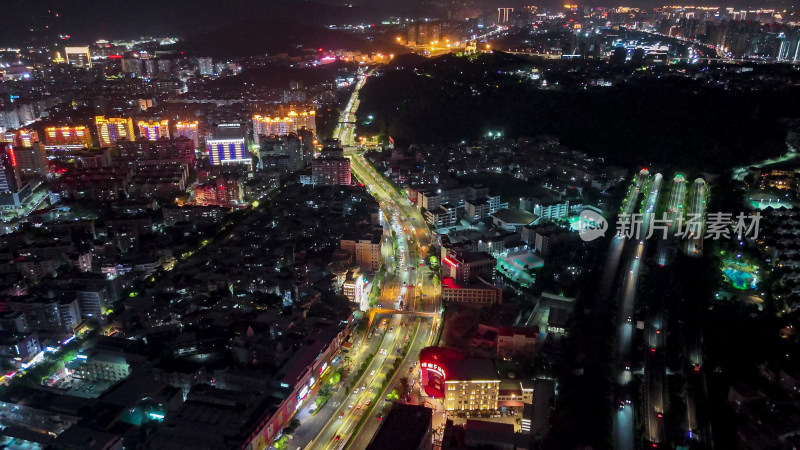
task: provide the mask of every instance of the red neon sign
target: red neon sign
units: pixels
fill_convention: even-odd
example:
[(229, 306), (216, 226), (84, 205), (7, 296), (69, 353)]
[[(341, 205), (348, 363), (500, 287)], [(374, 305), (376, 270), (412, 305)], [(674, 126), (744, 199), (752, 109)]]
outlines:
[(443, 261), (452, 267), (454, 267), (455, 268), (457, 266), (456, 263), (451, 260), (447, 257), (445, 257), (444, 256)]
[(439, 373), (442, 377), (446, 379), (445, 371), (438, 365), (434, 363), (424, 362), (421, 363), (421, 368), (425, 368)]
[(17, 162), (15, 156), (15, 154), (13, 148), (9, 147), (8, 150), (8, 152), (12, 166), (15, 167), (17, 166)]

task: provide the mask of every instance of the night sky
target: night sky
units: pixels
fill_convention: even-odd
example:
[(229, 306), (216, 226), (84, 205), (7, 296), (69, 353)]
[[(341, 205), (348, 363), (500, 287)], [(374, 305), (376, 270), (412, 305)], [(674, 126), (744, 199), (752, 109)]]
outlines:
[[(285, 24), (295, 22), (306, 25), (376, 21), (393, 14), (418, 17), (427, 14), (435, 15), (445, 12), (428, 0), (317, 0), (313, 2), (300, 0), (68, 0), (0, 0), (0, 17), (4, 18), (0, 33), (0, 45), (18, 45), (31, 41), (30, 27), (41, 27), (45, 22), (48, 9), (58, 11), (60, 16), (53, 26), (53, 40), (59, 34), (69, 34), (75, 44), (92, 42), (98, 39), (126, 39), (144, 36), (177, 36), (184, 37), (216, 29), (246, 19), (271, 19)], [(560, 0), (532, 2), (520, 0), (484, 0), (476, 3), (488, 9), (498, 5), (510, 6), (534, 3), (541, 6), (556, 6), (562, 4)], [(643, 0), (624, 2), (609, 0), (590, 1), (591, 6), (612, 6), (623, 3), (627, 6), (654, 6), (671, 3), (663, 0)], [(765, 0), (762, 6), (777, 7), (777, 2)], [(346, 3), (355, 4), (353, 8), (340, 7)], [(729, 5), (737, 4), (735, 0), (722, 2)], [(698, 1), (697, 5), (710, 2)]]

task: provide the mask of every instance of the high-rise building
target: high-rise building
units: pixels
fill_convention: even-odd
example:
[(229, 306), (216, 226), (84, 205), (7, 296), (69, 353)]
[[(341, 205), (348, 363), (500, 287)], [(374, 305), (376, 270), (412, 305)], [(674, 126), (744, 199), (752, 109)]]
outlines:
[(22, 185), (20, 174), (14, 148), (11, 144), (1, 143), (0, 146), (0, 192), (17, 192), (21, 189)]
[(32, 130), (20, 129), (18, 130), (9, 130), (4, 133), (2, 142), (10, 143), (16, 147), (32, 147), (34, 143), (39, 142), (38, 132)]
[(213, 62), (212, 58), (204, 57), (198, 59), (198, 71), (201, 76), (210, 76), (214, 74), (214, 69)]
[(3, 141), (13, 146), (16, 158), (18, 168), (22, 176), (30, 176), (37, 175), (42, 176), (46, 175), (47, 169), (47, 162), (44, 147), (39, 141), (38, 133), (35, 131), (23, 129), (17, 131), (12, 130), (3, 134)]
[(158, 66), (156, 60), (149, 58), (143, 60), (144, 72), (150, 77), (155, 76), (158, 72)]
[(91, 68), (92, 66), (91, 58), (89, 50), (89, 47), (65, 47), (65, 58), (68, 64), (77, 67)]
[(211, 164), (215, 166), (229, 164), (241, 164), (251, 166), (252, 160), (247, 153), (244, 138), (229, 138), (227, 139), (206, 139), (206, 145)]
[(175, 129), (174, 131), (175, 137), (182, 136), (192, 140), (196, 148), (200, 147), (199, 140), (199, 133), (198, 129), (199, 125), (198, 121), (188, 122), (184, 122), (180, 121), (175, 124)]
[(92, 142), (89, 130), (86, 126), (78, 125), (80, 126), (49, 127), (45, 128), (45, 149), (50, 150), (58, 150), (82, 148), (91, 146)]
[(134, 77), (139, 76), (143, 74), (143, 67), (142, 60), (137, 57), (127, 57), (122, 59), (122, 72), (130, 75)]
[(120, 140), (135, 141), (133, 122), (131, 118), (107, 118), (104, 116), (96, 116), (95, 120), (100, 146), (110, 146)]
[(258, 115), (253, 116), (252, 120), (255, 139), (258, 144), (260, 136), (283, 135), (290, 133), (295, 133), (304, 128), (313, 132), (315, 129), (315, 121), (316, 113), (314, 110), (300, 111), (291, 110), (283, 117), (269, 117)]
[(331, 148), (327, 148), (322, 150), (321, 156), (312, 162), (312, 183), (316, 185), (351, 185), (350, 160), (343, 157), (343, 150), (340, 148), (335, 149)]
[(154, 141), (163, 137), (169, 137), (169, 120), (162, 120), (160, 121), (147, 121), (149, 122), (139, 121), (137, 125), (139, 130), (139, 136), (151, 141)]

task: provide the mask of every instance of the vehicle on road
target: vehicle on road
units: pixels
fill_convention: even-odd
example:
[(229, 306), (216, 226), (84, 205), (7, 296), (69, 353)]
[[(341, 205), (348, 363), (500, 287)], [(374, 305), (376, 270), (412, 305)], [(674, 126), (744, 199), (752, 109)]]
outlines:
[(344, 418), (344, 412), (340, 412), (339, 414), (339, 418), (341, 419)]

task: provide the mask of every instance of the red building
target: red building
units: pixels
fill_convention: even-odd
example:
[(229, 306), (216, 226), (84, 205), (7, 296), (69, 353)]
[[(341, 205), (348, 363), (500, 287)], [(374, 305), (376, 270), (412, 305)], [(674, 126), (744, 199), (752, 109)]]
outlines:
[(438, 398), (445, 398), (445, 382), (447, 378), (447, 371), (446, 367), (448, 362), (465, 359), (463, 353), (457, 349), (438, 347), (426, 347), (420, 351), (420, 361), (421, 385), (429, 397)]
[(323, 150), (319, 158), (312, 162), (312, 176), (313, 184), (318, 185), (351, 185), (351, 180), (350, 163), (349, 159), (343, 157), (343, 153), (342, 149), (336, 149), (332, 148)]

